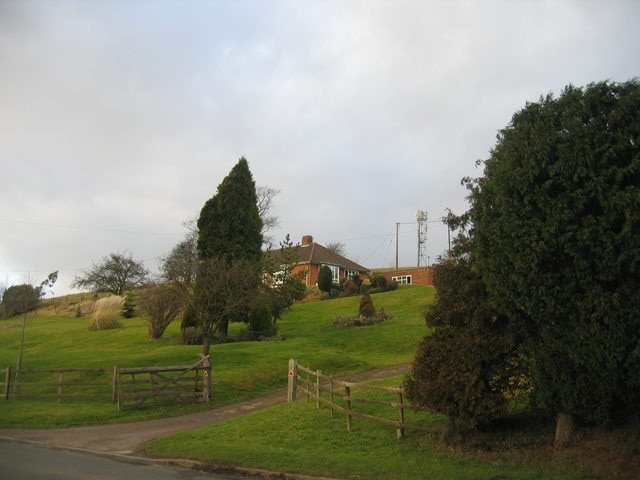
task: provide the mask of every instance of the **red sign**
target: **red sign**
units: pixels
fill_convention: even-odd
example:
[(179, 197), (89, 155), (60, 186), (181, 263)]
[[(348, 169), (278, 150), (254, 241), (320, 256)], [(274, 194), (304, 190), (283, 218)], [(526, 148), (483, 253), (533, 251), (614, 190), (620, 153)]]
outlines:
[(294, 376), (294, 374), (293, 370), (289, 370), (288, 375), (289, 376)]

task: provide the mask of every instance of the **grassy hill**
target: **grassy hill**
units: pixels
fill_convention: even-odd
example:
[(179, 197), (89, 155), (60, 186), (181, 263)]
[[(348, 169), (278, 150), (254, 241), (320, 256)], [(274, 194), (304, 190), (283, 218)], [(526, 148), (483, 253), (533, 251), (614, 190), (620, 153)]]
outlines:
[[(384, 308), (392, 317), (391, 321), (367, 327), (350, 328), (333, 326), (332, 319), (337, 315), (355, 314), (358, 310), (359, 297), (304, 302), (294, 305), (279, 322), (279, 330), (282, 340), (265, 342), (242, 342), (214, 345), (211, 350), (213, 365), (213, 406), (253, 397), (286, 387), (288, 358), (296, 358), (303, 364), (336, 375), (372, 369), (411, 361), (421, 338), (425, 333), (424, 312), (434, 299), (434, 289), (420, 286), (403, 286), (399, 290), (372, 295), (376, 309)], [(141, 318), (123, 319), (124, 328), (112, 330), (89, 331), (90, 316), (76, 316), (88, 309), (93, 299), (91, 294), (80, 294), (48, 301), (44, 308), (27, 317), (23, 368), (102, 368), (194, 364), (201, 347), (180, 344), (179, 321), (174, 322), (160, 340), (149, 341), (146, 321)], [(103, 400), (79, 407), (76, 402), (64, 400), (61, 404), (29, 400), (0, 402), (0, 426), (57, 426), (130, 420), (179, 413), (204, 407), (200, 405), (115, 413), (114, 406)], [(16, 364), (20, 344), (22, 317), (0, 320), (0, 368)], [(245, 327), (240, 324), (232, 324), (231, 334)]]

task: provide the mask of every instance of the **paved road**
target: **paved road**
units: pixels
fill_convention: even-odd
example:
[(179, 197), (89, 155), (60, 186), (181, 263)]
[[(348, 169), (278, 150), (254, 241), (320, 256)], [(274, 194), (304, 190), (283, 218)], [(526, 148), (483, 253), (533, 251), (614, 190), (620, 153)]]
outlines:
[(128, 479), (145, 480), (234, 480), (247, 477), (241, 476), (228, 476), (213, 474), (182, 468), (151, 464), (121, 457), (101, 456), (78, 452), (10, 442), (0, 441), (0, 479), (13, 480), (124, 480)]

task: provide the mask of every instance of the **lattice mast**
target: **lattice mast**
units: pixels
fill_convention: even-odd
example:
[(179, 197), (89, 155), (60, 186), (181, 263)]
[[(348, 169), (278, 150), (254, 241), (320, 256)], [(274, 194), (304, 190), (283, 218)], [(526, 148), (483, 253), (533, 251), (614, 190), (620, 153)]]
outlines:
[(417, 266), (427, 266), (428, 261), (427, 252), (427, 234), (428, 216), (427, 211), (418, 211), (416, 214), (417, 223), (418, 241)]

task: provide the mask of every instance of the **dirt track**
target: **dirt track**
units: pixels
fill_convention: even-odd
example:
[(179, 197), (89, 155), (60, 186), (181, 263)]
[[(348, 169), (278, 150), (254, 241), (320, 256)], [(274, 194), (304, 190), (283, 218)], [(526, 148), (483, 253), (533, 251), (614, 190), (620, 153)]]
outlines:
[[(275, 405), (286, 402), (286, 391), (280, 391), (255, 399), (224, 406), (209, 410), (180, 416), (128, 423), (59, 429), (0, 429), (0, 440), (31, 442), (57, 447), (120, 455), (133, 455), (142, 443), (169, 434), (214, 424)], [(341, 379), (355, 382), (390, 377), (406, 373), (409, 369), (409, 364), (397, 366), (341, 377)]]

